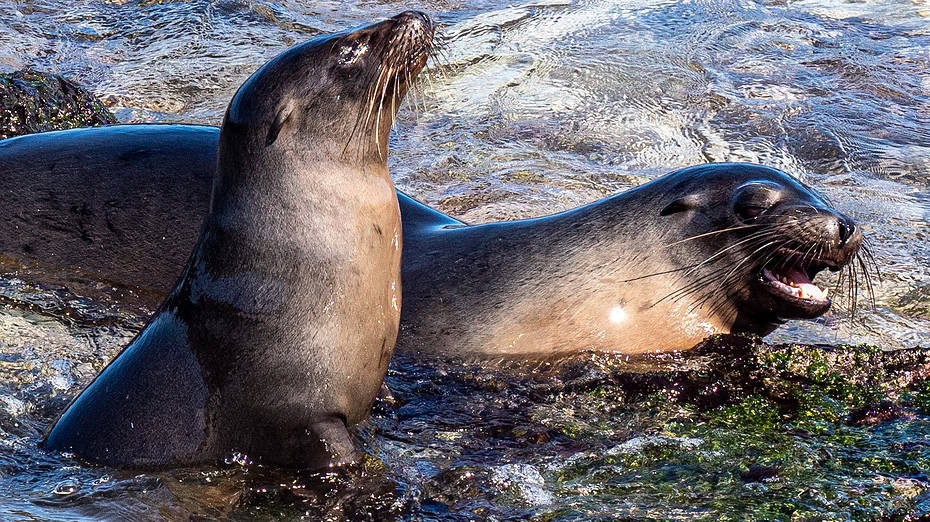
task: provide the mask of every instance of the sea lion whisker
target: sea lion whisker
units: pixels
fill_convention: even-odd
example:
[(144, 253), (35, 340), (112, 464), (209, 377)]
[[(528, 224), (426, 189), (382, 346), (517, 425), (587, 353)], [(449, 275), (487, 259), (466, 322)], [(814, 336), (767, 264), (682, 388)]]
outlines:
[[(776, 237), (780, 234), (776, 231), (764, 230), (746, 237), (739, 241), (722, 248), (700, 263), (696, 265), (693, 265), (695, 269), (700, 267), (715, 259), (721, 255), (734, 248), (741, 246), (748, 246), (749, 249), (754, 248), (753, 242), (766, 240), (772, 237)], [(692, 273), (696, 270), (692, 270), (690, 272)]]
[[(383, 60), (378, 64), (378, 68), (371, 72), (366, 79), (368, 85), (364, 103), (360, 104), (353, 127), (347, 139), (346, 144), (343, 150), (344, 155), (349, 151), (347, 150), (354, 140), (356, 142), (356, 153), (361, 153), (361, 145), (360, 140), (354, 139), (361, 128), (367, 128), (370, 123), (370, 118), (373, 107), (375, 90), (381, 76), (383, 68)], [(362, 117), (367, 106), (368, 112), (364, 119), (364, 124), (361, 124)], [(378, 81), (372, 80), (378, 76)]]
[[(721, 316), (725, 320), (733, 320), (738, 313), (737, 309), (729, 299), (717, 299), (708, 309), (708, 313)], [(709, 292), (706, 298), (701, 300), (701, 306), (714, 296), (714, 294)]]
[[(618, 282), (625, 283), (633, 282), (648, 278), (664, 275), (673, 274), (673, 273), (687, 271), (692, 272), (696, 269), (706, 264), (710, 258), (717, 254), (715, 253), (708, 258), (700, 262), (673, 269), (650, 273), (642, 276), (621, 280)], [(751, 239), (759, 239), (755, 237)]]
[(633, 278), (624, 279), (619, 281), (621, 283), (626, 283), (633, 282), (657, 276), (670, 274), (683, 271), (700, 265), (700, 263), (689, 265), (673, 269), (650, 273), (642, 276), (638, 276)]
[[(391, 63), (388, 74), (381, 89), (380, 99), (378, 103), (378, 109), (375, 124), (375, 132), (373, 135), (376, 145), (378, 153), (380, 159), (384, 160), (380, 139), (380, 126), (382, 118), (382, 113), (384, 106), (384, 102), (390, 80), (394, 74), (394, 65)], [(387, 143), (385, 143), (385, 148), (387, 147)]]
[(744, 246), (748, 249), (752, 249), (763, 242), (780, 235), (780, 232), (775, 230), (764, 230), (750, 235), (735, 243), (725, 246), (703, 261), (695, 265), (684, 275), (688, 275), (696, 273), (697, 269), (730, 250), (739, 246)]
[(845, 268), (839, 271), (838, 274), (837, 279), (833, 286), (834, 294), (838, 295), (842, 295), (842, 289), (844, 285), (846, 276), (846, 270)]
[[(659, 300), (655, 302), (652, 306), (660, 303), (667, 299), (671, 299), (675, 302), (695, 291), (706, 283), (715, 278), (718, 274), (717, 272), (712, 272), (703, 276), (679, 289), (668, 294)], [(748, 255), (733, 268), (728, 275), (723, 278), (724, 282), (744, 263), (758, 252), (775, 242), (768, 242), (758, 248), (753, 252)]]
[(875, 271), (877, 277), (880, 282), (883, 278), (880, 270), (879, 265), (875, 259), (872, 250), (870, 241), (867, 238), (863, 238), (862, 245), (861, 243), (860, 249), (865, 255), (870, 264)]
[(851, 270), (856, 274), (856, 285), (854, 289), (854, 295), (851, 297), (856, 301), (858, 309), (859, 295), (860, 288), (862, 284), (862, 280), (860, 279), (859, 272), (857, 265), (853, 263), (850, 263)]
[[(425, 99), (422, 100), (422, 110), (417, 102), (422, 94), (420, 90), (419, 85), (422, 80), (414, 82), (410, 80), (408, 75), (407, 82), (410, 86), (408, 90), (408, 97), (412, 106), (417, 121), (419, 121), (419, 114), (427, 112), (426, 111)], [(403, 73), (407, 74), (407, 69), (405, 69)]]
[(667, 294), (657, 301), (653, 302), (650, 306), (650, 308), (667, 299), (677, 300), (678, 296), (690, 294), (705, 286), (709, 282), (713, 280), (717, 273), (712, 272), (703, 275), (691, 281), (687, 284)]
[(454, 67), (447, 51), (448, 44), (444, 40), (435, 45), (430, 56), (435, 59), (436, 65), (435, 70), (445, 83), (449, 81), (449, 74), (446, 72), (453, 70)]
[(811, 241), (805, 253), (801, 255), (799, 263), (802, 266), (806, 266), (810, 264), (813, 260), (818, 258), (820, 256), (814, 254), (818, 249), (822, 251), (822, 243), (817, 241)]
[[(392, 129), (396, 127), (397, 123), (397, 115), (398, 107), (396, 104), (398, 93), (398, 83), (396, 80), (393, 85), (393, 91), (391, 97), (391, 109), (392, 125)], [(411, 94), (412, 92), (408, 86), (408, 93)], [(409, 86), (409, 81), (406, 82)], [(409, 77), (406, 79), (409, 80)]]
[(868, 294), (868, 299), (874, 312), (875, 308), (876, 310), (873, 282), (867, 266), (861, 256), (857, 252), (855, 259), (862, 271), (866, 282), (866, 287)]
[(662, 248), (668, 248), (686, 242), (709, 236), (728, 232), (750, 228), (756, 228), (764, 225), (760, 224), (751, 224), (747, 225), (742, 225), (709, 232), (688, 237), (663, 246)]
[(380, 87), (382, 83), (387, 81), (386, 76), (388, 72), (388, 68), (381, 63), (376, 73), (377, 77), (376, 81), (371, 85), (369, 93), (369, 99), (367, 103), (368, 107), (368, 111), (365, 120), (365, 127), (368, 128), (371, 123), (371, 118), (374, 112), (375, 105), (377, 100), (377, 94), (381, 87)]
[(451, 60), (444, 47), (439, 47), (436, 54), (438, 63), (437, 71), (443, 81), (448, 82), (450, 77), (447, 71), (451, 71), (454, 67)]
[(779, 232), (775, 230), (765, 229), (750, 234), (733, 243), (724, 246), (709, 256), (703, 261), (691, 266), (698, 267), (714, 259), (720, 255), (736, 247), (748, 244), (761, 239), (777, 236)]
[[(420, 113), (426, 113), (426, 102), (425, 89), (421, 88), (422, 85), (427, 84), (431, 85), (431, 74), (420, 75), (420, 76), (415, 82), (408, 79), (408, 83), (410, 86), (409, 94), (411, 98), (411, 102), (418, 118)], [(427, 63), (430, 59), (435, 49), (431, 47), (427, 56)], [(405, 73), (408, 71), (405, 68)]]
[(850, 300), (851, 306), (850, 320), (854, 321), (858, 307), (858, 301), (857, 297), (858, 291), (858, 272), (851, 263), (848, 267), (850, 274), (850, 279), (851, 284), (849, 300)]
[[(692, 281), (688, 284), (671, 293), (666, 295), (663, 299), (673, 297), (676, 301), (701, 287), (718, 276), (718, 273), (712, 271)], [(760, 248), (755, 248), (765, 242), (772, 243), (769, 241), (774, 235), (769, 235), (767, 230), (753, 235), (750, 241), (744, 240), (739, 243), (747, 243), (748, 249), (757, 249), (750, 256), (754, 255), (758, 251), (765, 248), (765, 244)], [(706, 259), (700, 263), (695, 264), (684, 268), (688, 270), (682, 277), (690, 276), (696, 273), (696, 269), (701, 266), (706, 265), (709, 260), (718, 254), (714, 254), (711, 258)], [(728, 248), (739, 245), (730, 245)]]
[[(435, 53), (436, 51), (435, 46), (430, 52), (430, 54), (428, 58), (427, 71), (431, 72), (441, 68), (441, 64), (437, 64), (438, 58)], [(426, 83), (431, 90), (435, 90), (435, 86), (433, 83), (432, 74), (422, 74), (423, 79), (419, 81)], [(433, 66), (428, 65), (430, 60), (434, 62)]]
[(365, 119), (365, 128), (369, 127), (371, 123), (371, 118), (377, 98), (377, 93), (379, 92), (382, 82), (386, 81), (386, 75), (389, 68), (387, 61), (383, 59), (375, 70), (370, 73), (371, 77), (369, 83), (365, 104), (367, 108), (367, 113)]
[[(740, 278), (744, 277), (753, 271), (751, 264), (744, 267), (736, 267), (727, 274), (724, 278), (717, 280), (715, 285), (712, 286), (708, 285), (709, 289), (705, 292), (688, 307), (689, 312), (693, 312), (701, 308), (706, 302), (720, 294), (720, 289), (726, 289), (731, 282)], [(727, 299), (717, 299), (713, 305), (707, 311), (711, 314), (716, 314), (723, 310), (725, 306), (732, 306)], [(682, 298), (679, 297), (674, 300), (678, 301)], [(725, 295), (728, 293), (724, 290)]]
[[(726, 280), (741, 266), (751, 259), (757, 254), (767, 249), (772, 245), (777, 243), (777, 241), (769, 241), (755, 249), (754, 251), (747, 255), (733, 267), (728, 275), (723, 278)], [(774, 255), (777, 251), (777, 247), (767, 254), (769, 255)]]
[(852, 267), (846, 266), (843, 271), (846, 275), (844, 293), (846, 304), (846, 310), (852, 320), (855, 314), (855, 303), (850, 300), (849, 296), (853, 294), (854, 274)]

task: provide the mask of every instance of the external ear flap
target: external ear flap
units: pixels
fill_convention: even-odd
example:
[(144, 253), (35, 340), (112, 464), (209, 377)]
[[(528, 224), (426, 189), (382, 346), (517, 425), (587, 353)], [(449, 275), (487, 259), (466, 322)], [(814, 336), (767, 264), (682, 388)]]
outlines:
[(674, 201), (666, 206), (660, 213), (661, 216), (670, 215), (676, 213), (694, 209), (699, 207), (700, 199), (698, 195), (690, 194)]
[(271, 125), (267, 134), (265, 146), (269, 146), (275, 142), (280, 132), (289, 122), (292, 114), (292, 104), (288, 103), (284, 107), (280, 108), (276, 115), (274, 120)]

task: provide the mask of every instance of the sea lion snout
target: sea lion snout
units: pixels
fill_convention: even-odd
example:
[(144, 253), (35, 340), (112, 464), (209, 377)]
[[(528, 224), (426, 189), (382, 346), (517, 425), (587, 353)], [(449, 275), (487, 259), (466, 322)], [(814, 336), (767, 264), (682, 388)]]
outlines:
[(408, 10), (395, 15), (392, 19), (396, 21), (399, 27), (409, 31), (423, 32), (428, 31), (432, 32), (433, 26), (431, 19), (425, 13), (414, 10)]
[(864, 239), (861, 229), (853, 219), (839, 212), (831, 210), (823, 216), (821, 233), (825, 236), (827, 246), (823, 248), (823, 257), (829, 264), (828, 268), (834, 272), (839, 271), (853, 260), (859, 251)]

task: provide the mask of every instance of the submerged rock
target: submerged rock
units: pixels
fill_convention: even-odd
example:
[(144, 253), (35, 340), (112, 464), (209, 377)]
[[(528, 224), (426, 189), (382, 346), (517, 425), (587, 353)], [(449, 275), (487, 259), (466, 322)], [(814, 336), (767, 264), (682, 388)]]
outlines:
[(118, 123), (116, 118), (93, 94), (69, 80), (59, 75), (29, 70), (21, 70), (7, 74), (0, 74), (0, 139), (26, 134), (48, 131)]

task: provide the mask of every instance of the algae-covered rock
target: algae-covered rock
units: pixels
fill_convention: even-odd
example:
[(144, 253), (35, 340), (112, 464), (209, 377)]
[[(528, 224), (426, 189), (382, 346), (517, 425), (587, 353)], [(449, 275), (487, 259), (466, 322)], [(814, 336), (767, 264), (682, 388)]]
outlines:
[(55, 130), (61, 130), (79, 127), (118, 123), (116, 117), (90, 92), (67, 79), (57, 75), (28, 70), (22, 70), (7, 74), (0, 74), (0, 139), (26, 134)]
[(421, 503), (457, 512), (479, 506), (493, 513), (506, 508), (514, 518), (556, 519), (765, 520), (916, 520), (928, 514), (930, 454), (930, 350), (920, 348), (891, 352), (867, 346), (774, 344), (739, 336), (718, 336), (686, 352), (633, 357), (594, 353), (548, 362), (493, 361), (445, 365), (441, 369), (419, 366), (400, 353), (387, 380), (402, 405), (391, 418), (374, 419), (387, 431), (402, 433), (404, 440), (436, 455), (435, 466), (483, 463), (491, 469), (505, 461), (514, 470), (530, 464), (542, 479), (536, 481), (547, 503), (527, 503), (489, 476), (468, 474), (472, 487), (463, 487), (458, 476), (439, 472), (421, 492)]

